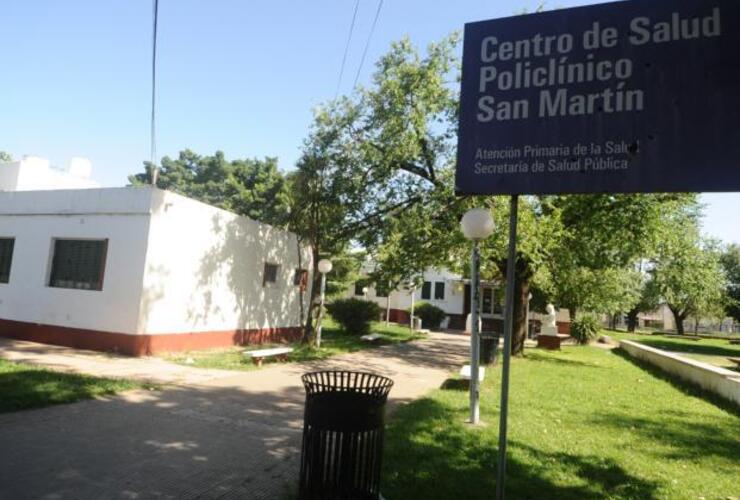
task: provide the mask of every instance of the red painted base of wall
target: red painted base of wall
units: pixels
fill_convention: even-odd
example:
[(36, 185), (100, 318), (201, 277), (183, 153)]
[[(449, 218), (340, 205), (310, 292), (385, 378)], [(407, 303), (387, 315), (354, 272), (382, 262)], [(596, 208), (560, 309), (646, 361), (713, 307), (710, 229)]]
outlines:
[(150, 334), (134, 335), (15, 321), (0, 319), (0, 336), (10, 338), (83, 349), (120, 353), (135, 356), (141, 356), (164, 352), (203, 349), (236, 345), (259, 344), (267, 342), (284, 342), (300, 340), (302, 331), (301, 327), (199, 332), (176, 334)]

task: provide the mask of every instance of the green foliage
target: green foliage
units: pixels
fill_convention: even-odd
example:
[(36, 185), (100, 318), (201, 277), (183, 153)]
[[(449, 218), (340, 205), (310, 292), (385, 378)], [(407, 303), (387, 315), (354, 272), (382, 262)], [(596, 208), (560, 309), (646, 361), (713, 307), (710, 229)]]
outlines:
[(639, 302), (643, 276), (637, 269), (639, 263), (656, 255), (658, 245), (673, 231), (673, 221), (678, 217), (688, 222), (696, 220), (699, 209), (695, 195), (673, 194), (642, 194), (638, 195), (585, 195), (552, 197), (551, 204), (559, 209), (563, 236), (555, 251), (552, 263), (556, 301), (574, 312), (581, 308), (610, 314), (631, 311)]
[[(414, 306), (414, 315), (422, 319), (422, 327), (434, 330), (439, 328), (441, 323), (446, 318), (446, 313), (440, 308), (432, 304), (425, 302), (420, 302)], [(411, 312), (410, 308), (406, 311)]]
[(14, 161), (13, 160), (12, 155), (11, 155), (5, 151), (0, 150), (0, 162), (5, 163)]
[(600, 326), (597, 318), (591, 314), (583, 314), (571, 322), (570, 330), (570, 334), (579, 344), (584, 345), (589, 343), (593, 340), (595, 340), (599, 332)]
[(81, 400), (94, 398), (136, 388), (141, 388), (143, 384), (131, 380), (103, 378), (80, 374), (60, 373), (24, 364), (12, 362), (0, 359), (0, 413), (74, 402)]
[(700, 238), (698, 225), (687, 225), (679, 218), (674, 232), (667, 235), (661, 243), (654, 264), (652, 272), (656, 287), (674, 315), (679, 333), (683, 333), (683, 320), (690, 316), (697, 318), (723, 316), (725, 302), (726, 278), (720, 263), (720, 255), (714, 243)]
[[(277, 158), (226, 160), (223, 153), (219, 151), (212, 156), (201, 156), (189, 150), (183, 150), (175, 160), (165, 156), (162, 160), (158, 175), (157, 186), (248, 217), (261, 222), (278, 226), (285, 226), (288, 222), (290, 198), (285, 179), (277, 167)], [(129, 176), (129, 181), (133, 186), (149, 185), (151, 181), (151, 164), (144, 162), (145, 172)]]
[(724, 270), (728, 282), (727, 287), (726, 314), (740, 323), (740, 245), (736, 244), (731, 244), (725, 250), (720, 257), (720, 262)]
[(364, 335), (369, 333), (372, 321), (377, 321), (380, 315), (381, 309), (375, 302), (368, 301), (352, 298), (347, 299), (338, 299), (327, 305), (327, 309), (331, 315), (340, 325), (344, 332), (352, 335), (359, 336)]

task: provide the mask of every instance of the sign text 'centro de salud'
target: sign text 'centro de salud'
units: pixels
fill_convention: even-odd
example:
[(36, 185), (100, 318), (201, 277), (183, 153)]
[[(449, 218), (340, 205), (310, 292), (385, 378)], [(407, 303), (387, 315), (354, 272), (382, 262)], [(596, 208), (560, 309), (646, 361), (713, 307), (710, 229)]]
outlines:
[(740, 191), (740, 0), (632, 0), (473, 23), (465, 26), (456, 190), (459, 194), (509, 194)]

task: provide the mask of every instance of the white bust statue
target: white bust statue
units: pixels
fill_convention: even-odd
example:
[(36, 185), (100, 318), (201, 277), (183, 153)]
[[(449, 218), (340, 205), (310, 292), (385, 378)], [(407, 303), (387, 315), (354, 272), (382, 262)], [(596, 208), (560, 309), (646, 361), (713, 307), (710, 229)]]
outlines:
[(541, 329), (541, 335), (557, 335), (558, 332), (556, 322), (556, 318), (557, 314), (555, 309), (552, 304), (547, 304), (546, 309), (547, 314), (543, 325)]

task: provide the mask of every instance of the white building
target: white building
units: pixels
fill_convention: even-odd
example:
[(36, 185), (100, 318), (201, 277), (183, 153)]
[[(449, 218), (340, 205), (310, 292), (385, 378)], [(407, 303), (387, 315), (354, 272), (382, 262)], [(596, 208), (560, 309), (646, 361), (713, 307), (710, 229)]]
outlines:
[[(429, 268), (423, 274), (421, 287), (412, 290), (404, 287), (393, 290), (388, 294), (371, 283), (361, 280), (354, 284), (346, 293), (347, 297), (363, 298), (376, 302), (384, 312), (390, 307), (390, 321), (405, 324), (409, 323), (409, 310), (413, 299), (414, 303), (426, 302), (440, 308), (446, 313), (447, 317), (441, 327), (456, 330), (465, 330), (467, 317), (471, 310), (470, 295), (470, 280), (448, 270)], [(501, 332), (503, 328), (504, 298), (504, 287), (502, 283), (482, 280), (480, 294), (483, 329)], [(563, 332), (569, 332), (569, 313), (567, 309), (559, 309), (557, 319), (559, 329)], [(544, 316), (531, 311), (530, 319), (542, 321)], [(368, 263), (363, 266), (363, 274), (369, 274), (373, 263)]]
[(71, 159), (66, 170), (51, 168), (49, 160), (34, 156), (25, 156), (22, 160), (6, 163), (0, 163), (0, 191), (14, 191), (97, 188), (101, 186), (90, 178), (92, 167), (91, 163), (88, 159), (77, 157)]
[(310, 252), (305, 248), (300, 252), (296, 235), (169, 192), (153, 188), (111, 188), (74, 190), (0, 192), (0, 335), (68, 346), (141, 355), (164, 351), (212, 347), (298, 337), (308, 299)]

